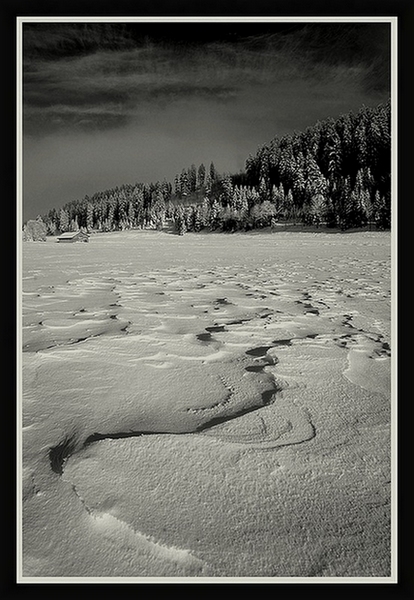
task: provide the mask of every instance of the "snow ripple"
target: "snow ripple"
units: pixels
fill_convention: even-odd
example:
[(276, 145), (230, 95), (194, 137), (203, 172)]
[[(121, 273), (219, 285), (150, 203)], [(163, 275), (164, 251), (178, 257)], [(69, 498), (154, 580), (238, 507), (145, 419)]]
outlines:
[(76, 486), (72, 483), (72, 488), (75, 494), (95, 524), (102, 532), (105, 537), (112, 539), (118, 544), (121, 542), (130, 548), (134, 548), (137, 552), (149, 554), (159, 559), (174, 563), (180, 567), (184, 567), (188, 575), (202, 575), (207, 566), (205, 562), (193, 555), (189, 550), (164, 544), (152, 537), (134, 529), (130, 524), (116, 516), (108, 512), (102, 511), (89, 507), (79, 492)]

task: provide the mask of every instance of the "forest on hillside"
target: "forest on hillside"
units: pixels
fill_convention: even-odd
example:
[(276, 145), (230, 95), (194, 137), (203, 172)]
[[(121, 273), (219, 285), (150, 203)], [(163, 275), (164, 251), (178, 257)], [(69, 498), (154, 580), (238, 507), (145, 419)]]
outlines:
[[(370, 226), (380, 229), (391, 228), (391, 108), (388, 102), (375, 107), (363, 107), (356, 113), (350, 113), (318, 122), (304, 131), (273, 138), (247, 158), (244, 171), (234, 174), (217, 172), (213, 162), (209, 166), (193, 164), (176, 175), (173, 183), (165, 180), (148, 183), (125, 184), (70, 202), (36, 220), (48, 235), (80, 229), (90, 232), (105, 232), (135, 228), (155, 228), (161, 230), (169, 224), (180, 234), (190, 231), (197, 232), (203, 230), (230, 232), (262, 228), (285, 222), (345, 229)], [(26, 239), (31, 239), (26, 223)]]

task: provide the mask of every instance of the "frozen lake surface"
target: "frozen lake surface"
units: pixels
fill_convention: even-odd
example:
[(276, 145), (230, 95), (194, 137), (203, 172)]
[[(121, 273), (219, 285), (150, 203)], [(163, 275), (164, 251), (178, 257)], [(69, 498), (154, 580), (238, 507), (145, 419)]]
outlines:
[(389, 577), (390, 569), (391, 259), (390, 233), (296, 233), (188, 234), (182, 237), (150, 230), (91, 235), (90, 244), (23, 243), (22, 356), (23, 551), (22, 574), (26, 578), (81, 577)]

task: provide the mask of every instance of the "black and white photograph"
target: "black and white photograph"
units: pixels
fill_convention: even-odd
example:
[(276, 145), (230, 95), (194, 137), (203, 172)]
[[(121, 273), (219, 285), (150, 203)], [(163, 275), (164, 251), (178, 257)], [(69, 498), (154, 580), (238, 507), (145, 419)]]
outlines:
[(384, 16), (326, 17), (17, 17), (18, 187), (18, 425), (18, 579), (19, 583), (284, 582), (396, 582), (396, 230), (397, 18)]

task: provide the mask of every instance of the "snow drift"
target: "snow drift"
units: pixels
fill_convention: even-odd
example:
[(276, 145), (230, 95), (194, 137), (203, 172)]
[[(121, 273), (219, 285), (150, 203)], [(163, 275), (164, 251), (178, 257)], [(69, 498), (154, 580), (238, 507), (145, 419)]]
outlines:
[(90, 577), (386, 577), (390, 575), (390, 383), (391, 361), (390, 316), (390, 237), (388, 233), (312, 234), (298, 233), (174, 236), (147, 230), (93, 236), (89, 245), (25, 244), (23, 261), (22, 338), (22, 579)]

